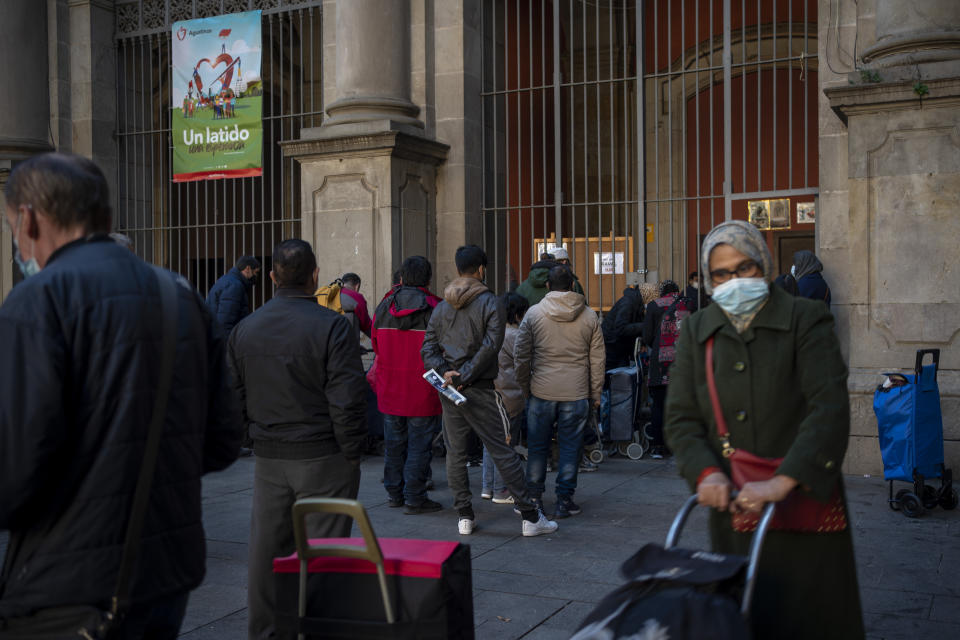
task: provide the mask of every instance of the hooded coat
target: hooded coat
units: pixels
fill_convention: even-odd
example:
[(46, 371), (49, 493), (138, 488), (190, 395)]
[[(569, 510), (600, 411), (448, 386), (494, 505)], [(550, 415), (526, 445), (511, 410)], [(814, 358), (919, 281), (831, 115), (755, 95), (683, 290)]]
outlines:
[(806, 298), (824, 301), (829, 308), (831, 301), (831, 296), (829, 287), (822, 275), (823, 266), (819, 259), (810, 251), (802, 250), (794, 253), (794, 277), (796, 281), (797, 295)]
[(527, 279), (519, 285), (516, 292), (526, 298), (531, 306), (538, 304), (546, 295), (548, 291), (546, 285), (549, 273), (552, 268), (558, 265), (555, 261), (547, 260), (542, 260), (533, 264), (530, 269)]
[(596, 312), (586, 306), (583, 295), (570, 291), (549, 292), (540, 303), (530, 308), (520, 325), (514, 352), (517, 380), (526, 395), (532, 395), (542, 400), (562, 402), (590, 399), (597, 403), (601, 400), (605, 371), (605, 353), (602, 330)]
[(506, 315), (502, 301), (481, 281), (472, 277), (461, 277), (452, 281), (444, 291), (444, 300), (437, 305), (428, 324), (421, 351), (421, 356), (426, 369), (434, 369), (441, 375), (455, 369), (460, 375), (457, 385), (470, 386), (492, 389), (499, 370), (498, 357), (504, 338)]
[(394, 289), (378, 306), (374, 314), (372, 340), (377, 366), (374, 387), (380, 412), (389, 415), (411, 417), (437, 416), (442, 413), (439, 395), (433, 387), (423, 379), (424, 365), (420, 354), (429, 320), (440, 299), (424, 288), (404, 286)]

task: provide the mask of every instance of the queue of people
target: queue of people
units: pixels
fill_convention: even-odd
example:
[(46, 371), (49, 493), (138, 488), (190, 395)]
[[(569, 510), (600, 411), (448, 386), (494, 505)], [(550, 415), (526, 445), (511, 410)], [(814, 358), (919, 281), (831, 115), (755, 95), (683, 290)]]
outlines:
[[(467, 466), (469, 438), (479, 437), (488, 458), (480, 495), (514, 507), (523, 537), (555, 533), (558, 519), (583, 511), (574, 500), (585, 425), (601, 401), (605, 371), (639, 338), (646, 350), (655, 422), (651, 435), (660, 456), (675, 455), (678, 470), (711, 513), (710, 532), (714, 551), (745, 554), (751, 542), (751, 517), (771, 502), (782, 505), (761, 560), (751, 623), (756, 637), (814, 638), (828, 626), (835, 637), (862, 638), (864, 633), (841, 468), (850, 430), (846, 374), (829, 308), (829, 291), (814, 255), (796, 258), (796, 281), (808, 280), (809, 299), (772, 285), (773, 262), (761, 233), (738, 220), (718, 225), (704, 240), (700, 268), (687, 281), (698, 294), (696, 308), (672, 281), (628, 290), (603, 321), (587, 305), (569, 265), (547, 257), (529, 287), (537, 303), (513, 293), (499, 298), (486, 284), (488, 258), (481, 247), (466, 244), (455, 252), (458, 276), (437, 296), (431, 293), (432, 267), (421, 255), (405, 259), (391, 288), (368, 317), (358, 275), (344, 274), (340, 311), (317, 304), (319, 265), (310, 243), (288, 238), (274, 249), (269, 277), (276, 289), (271, 300), (250, 314), (248, 292), (260, 271), (259, 261), (243, 257), (203, 300), (184, 279), (148, 265), (109, 237), (111, 222), (107, 182), (97, 165), (77, 155), (45, 153), (17, 165), (4, 187), (6, 215), (23, 279), (0, 308), (0, 526), (12, 533), (0, 581), (0, 630), (28, 636), (35, 629), (93, 629), (115, 623), (118, 637), (176, 638), (190, 593), (203, 579), (205, 562), (200, 489), (201, 475), (227, 467), (238, 457), (245, 427), (255, 455), (248, 572), (249, 638), (268, 638), (274, 633), (271, 560), (294, 549), (290, 506), (303, 496), (357, 498), (367, 426), (366, 381), (358, 333), (370, 335), (375, 355), (372, 383), (385, 424), (384, 485), (389, 504), (415, 516), (444, 509), (428, 496), (431, 449), (440, 420), (459, 536), (479, 530)], [(328, 514), (308, 521), (308, 537), (347, 537), (350, 521)], [(558, 452), (553, 519), (545, 509), (547, 459), (555, 426)], [(744, 454), (777, 462), (772, 471), (735, 483)], [(467, 400), (455, 403), (422, 379), (431, 368)], [(527, 463), (517, 449), (526, 421)], [(132, 547), (124, 538), (143, 527)], [(130, 570), (129, 588), (116, 576)], [(817, 508), (831, 511), (826, 525)], [(816, 507), (792, 512), (803, 501)]]

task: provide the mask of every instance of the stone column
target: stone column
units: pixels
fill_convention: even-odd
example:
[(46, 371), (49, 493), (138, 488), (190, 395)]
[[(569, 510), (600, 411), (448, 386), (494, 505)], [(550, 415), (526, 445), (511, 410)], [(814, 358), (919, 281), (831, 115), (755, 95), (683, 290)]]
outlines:
[(117, 195), (117, 149), (114, 134), (117, 126), (116, 61), (114, 38), (114, 0), (70, 0), (68, 4), (69, 12), (69, 58), (71, 139), (69, 148), (75, 153), (89, 157), (96, 162), (105, 174), (110, 190), (112, 207), (116, 211)]
[(960, 59), (960, 4), (955, 0), (912, 0), (908, 3), (901, 0), (877, 0), (876, 13), (876, 43), (864, 51), (862, 59), (874, 67), (888, 67), (900, 65)]
[[(436, 264), (436, 235), (437, 167), (443, 162), (450, 147), (424, 135), (424, 124), (416, 118), (420, 108), (411, 102), (410, 27), (410, 0), (338, 0), (336, 4), (336, 100), (326, 107), (329, 116), (321, 127), (302, 130), (300, 139), (281, 143), (285, 156), (297, 158), (301, 165), (302, 236), (315, 247), (323, 283), (352, 270), (362, 276), (366, 297), (374, 304), (392, 285), (391, 275), (407, 255), (424, 255)], [(332, 5), (326, 4), (325, 22), (332, 20)]]
[(392, 128), (407, 128), (412, 134), (424, 128), (423, 122), (417, 119), (419, 108), (410, 100), (410, 13), (409, 0), (351, 0), (336, 2), (336, 80), (337, 100), (325, 108), (329, 116), (324, 126), (328, 128), (340, 125), (365, 125), (361, 127), (353, 127), (353, 131)]
[[(856, 34), (844, 30), (845, 41), (838, 44), (821, 20), (830, 11), (830, 0), (820, 0), (821, 31), (819, 77), (823, 93), (820, 102), (820, 201), (817, 216), (817, 249), (834, 296), (832, 308), (850, 372), (851, 438), (844, 470), (854, 473), (879, 473), (882, 468), (872, 401), (874, 390), (888, 371), (911, 371), (918, 348), (935, 348), (941, 351), (938, 379), (943, 413), (946, 465), (960, 466), (960, 282), (957, 278), (960, 194), (960, 4), (952, 0), (876, 1), (876, 43), (869, 42), (871, 15), (863, 2), (840, 0), (839, 15), (856, 16)], [(863, 58), (871, 66), (841, 76), (824, 63), (840, 60), (840, 49), (851, 52), (855, 34), (865, 47)]]
[[(0, 138), (0, 190), (15, 164), (35, 154), (52, 150), (49, 138), (49, 98), (47, 72), (47, 3), (33, 0), (8, 0), (0, 3), (0, 79)], [(4, 299), (14, 282), (16, 268), (13, 263), (12, 240), (4, 225), (0, 225), (0, 302)], [(0, 192), (0, 211), (5, 211), (5, 202)]]

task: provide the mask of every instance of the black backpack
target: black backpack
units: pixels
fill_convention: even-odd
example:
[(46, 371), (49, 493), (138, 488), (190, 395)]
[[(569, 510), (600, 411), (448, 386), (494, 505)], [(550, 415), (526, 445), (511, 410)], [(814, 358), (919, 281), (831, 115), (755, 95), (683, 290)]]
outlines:
[(621, 572), (629, 582), (604, 598), (582, 623), (570, 640), (662, 639), (679, 640), (744, 640), (751, 637), (748, 626), (741, 613), (740, 606), (748, 561), (745, 557), (678, 548), (666, 549), (656, 544), (648, 544), (623, 564)]

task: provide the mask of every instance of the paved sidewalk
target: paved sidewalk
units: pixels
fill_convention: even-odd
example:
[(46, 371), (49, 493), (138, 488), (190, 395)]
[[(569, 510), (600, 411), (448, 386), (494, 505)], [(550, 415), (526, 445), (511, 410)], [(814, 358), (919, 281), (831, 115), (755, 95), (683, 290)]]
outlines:
[[(673, 516), (688, 492), (671, 462), (639, 461), (611, 458), (595, 473), (581, 474), (577, 500), (584, 508), (580, 515), (561, 521), (557, 534), (532, 538), (520, 537), (520, 521), (510, 506), (475, 500), (478, 528), (471, 537), (457, 536), (455, 513), (449, 508), (434, 514), (412, 516), (386, 506), (386, 495), (381, 486), (382, 464), (373, 458), (364, 462), (360, 498), (368, 509), (378, 536), (460, 540), (472, 545), (476, 623), (478, 639), (509, 638), (554, 639), (567, 637), (600, 599), (619, 584), (619, 564), (648, 541), (662, 542)], [(937, 509), (914, 521), (890, 510), (886, 504), (886, 485), (878, 478), (847, 477), (866, 625), (870, 639), (943, 640), (960, 638), (960, 511), (947, 512)], [(253, 459), (242, 459), (228, 471), (208, 477), (205, 483), (205, 520), (208, 538), (208, 574), (206, 582), (193, 595), (183, 629), (185, 640), (245, 638), (246, 547), (251, 497)], [(708, 547), (704, 514), (695, 512), (685, 531), (683, 545)], [(430, 495), (448, 507), (453, 501), (446, 486), (443, 460), (435, 460), (433, 467), (437, 490)], [(471, 484), (479, 495), (479, 469), (471, 469)]]
[[(462, 540), (472, 547), (476, 629), (479, 640), (506, 638), (555, 639), (568, 637), (597, 601), (619, 584), (619, 564), (647, 542), (662, 542), (671, 520), (688, 492), (671, 462), (639, 461), (612, 458), (602, 464), (598, 472), (581, 475), (577, 499), (584, 513), (561, 522), (557, 534), (532, 538), (520, 537), (520, 521), (510, 506), (475, 500), (479, 526), (473, 536), (461, 538), (456, 533), (456, 515), (451, 509), (413, 517), (388, 507), (381, 483), (382, 463), (371, 458), (364, 463), (360, 497), (367, 507), (378, 536)], [(937, 509), (914, 521), (890, 510), (886, 504), (886, 485), (878, 478), (847, 477), (847, 483), (868, 637), (874, 640), (944, 640), (960, 638), (960, 511), (947, 512)], [(204, 515), (208, 541), (207, 581), (193, 593), (181, 637), (188, 640), (238, 640), (246, 637), (246, 560), (254, 459), (241, 459), (228, 470), (204, 479)], [(688, 524), (682, 543), (690, 547), (708, 547), (704, 514), (698, 509)], [(437, 490), (430, 495), (448, 507), (453, 501), (446, 486), (443, 460), (435, 460), (433, 467)], [(479, 469), (471, 469), (471, 482), (479, 495)], [(4, 534), (0, 534), (0, 552), (5, 545)]]

